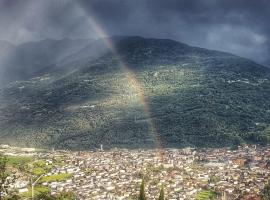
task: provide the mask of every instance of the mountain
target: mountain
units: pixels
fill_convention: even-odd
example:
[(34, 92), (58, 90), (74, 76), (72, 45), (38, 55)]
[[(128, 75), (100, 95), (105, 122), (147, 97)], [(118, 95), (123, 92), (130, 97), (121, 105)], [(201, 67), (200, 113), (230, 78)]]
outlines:
[[(269, 69), (250, 60), (227, 53), (209, 50), (190, 46), (176, 41), (164, 39), (148, 39), (140, 37), (112, 37), (105, 40), (100, 39), (89, 44), (65, 58), (54, 58), (62, 64), (45, 72), (33, 78), (12, 82), (1, 88), (0, 93), (0, 142), (25, 146), (52, 147), (66, 149), (86, 149), (98, 147), (101, 143), (105, 147), (149, 148), (156, 147), (160, 144), (165, 147), (181, 147), (188, 146), (209, 147), (232, 146), (244, 143), (254, 143), (265, 144), (270, 142), (270, 73)], [(115, 46), (114, 52), (105, 44), (109, 43)], [(144, 96), (139, 88), (143, 88)], [(31, 66), (35, 66), (34, 60)], [(136, 77), (137, 81), (131, 78)]]
[[(65, 39), (58, 40), (48, 39), (41, 41), (23, 43), (23, 44), (17, 46), (13, 46), (4, 57), (5, 58), (1, 65), (2, 76), (1, 79), (1, 84), (11, 82), (17, 80), (23, 80), (37, 76), (43, 74), (52, 68), (56, 66), (60, 65), (62, 59), (64, 59), (69, 56), (82, 49), (93, 41), (89, 39), (69, 39), (65, 38)], [(0, 44), (0, 52), (1, 50), (1, 42)]]

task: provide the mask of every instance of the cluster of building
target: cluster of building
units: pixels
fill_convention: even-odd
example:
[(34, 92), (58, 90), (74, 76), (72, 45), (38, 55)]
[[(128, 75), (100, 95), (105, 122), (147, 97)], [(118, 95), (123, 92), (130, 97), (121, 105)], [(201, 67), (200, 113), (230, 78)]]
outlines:
[(55, 164), (49, 173), (43, 176), (47, 176), (57, 174), (71, 174), (72, 176), (66, 180), (62, 181), (44, 182), (42, 184), (50, 188), (52, 195), (65, 191), (73, 191), (79, 199), (96, 199), (100, 200), (121, 199), (134, 199), (138, 196), (142, 179), (144, 179), (146, 195), (151, 200), (158, 197), (161, 186), (164, 186), (166, 198), (172, 200), (191, 200), (195, 199), (197, 194), (202, 190), (214, 191), (220, 195), (219, 199), (236, 199), (239, 195), (246, 194), (259, 194), (264, 187), (268, 183), (270, 175), (270, 147), (254, 147), (240, 147), (236, 150), (231, 150), (227, 148), (213, 149), (194, 149), (190, 148), (182, 149), (145, 150), (141, 149), (137, 150), (115, 149), (108, 151), (87, 151), (83, 152), (55, 151), (48, 153), (38, 153), (37, 156), (51, 162), (56, 159), (61, 161), (61, 164)]

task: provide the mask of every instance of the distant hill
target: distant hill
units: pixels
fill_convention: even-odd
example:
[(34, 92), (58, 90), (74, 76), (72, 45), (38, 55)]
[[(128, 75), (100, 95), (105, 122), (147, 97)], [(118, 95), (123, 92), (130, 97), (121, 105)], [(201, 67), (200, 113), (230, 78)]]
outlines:
[[(46, 39), (46, 40), (34, 42), (30, 42), (15, 46), (10, 47), (5, 43), (7, 45), (1, 45), (0, 41), (0, 53), (1, 51), (1, 46), (4, 46), (4, 48), (9, 48), (7, 55), (0, 54), (0, 59), (4, 57), (1, 67), (2, 74), (1, 79), (1, 83), (6, 83), (17, 80), (23, 80), (37, 76), (43, 74), (58, 65), (62, 60), (80, 50), (92, 42), (92, 40), (86, 39), (64, 39), (60, 40)], [(8, 51), (2, 50), (6, 52)]]
[[(6, 143), (24, 146), (33, 146), (78, 149), (87, 149), (97, 147), (101, 144), (105, 147), (149, 148), (156, 147), (157, 140), (165, 147), (182, 147), (187, 146), (210, 147), (231, 146), (243, 143), (256, 143), (265, 144), (270, 142), (270, 90), (269, 69), (250, 60), (227, 53), (198, 48), (174, 41), (163, 39), (147, 39), (140, 37), (111, 37), (110, 40), (114, 45), (119, 55), (112, 53), (102, 39), (88, 43), (72, 41), (78, 46), (70, 45), (65, 52), (65, 42), (53, 41), (44, 41), (39, 43), (39, 48), (34, 48), (37, 43), (23, 45), (15, 51), (23, 52), (27, 45), (29, 59), (25, 61), (16, 57), (17, 66), (21, 66), (22, 71), (30, 66), (31, 74), (22, 74), (24, 80), (9, 83), (0, 89), (0, 143)], [(144, 91), (146, 104), (150, 113), (146, 112), (137, 89), (127, 77), (124, 69), (119, 62), (119, 57), (136, 76)], [(154, 124), (156, 131), (152, 135), (149, 125), (150, 120)], [(45, 68), (50, 65), (54, 67)]]

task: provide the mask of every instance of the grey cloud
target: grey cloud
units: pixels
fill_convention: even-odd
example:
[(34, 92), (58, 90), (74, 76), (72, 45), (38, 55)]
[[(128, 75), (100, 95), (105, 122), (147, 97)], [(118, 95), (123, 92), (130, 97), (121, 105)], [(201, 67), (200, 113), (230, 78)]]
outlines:
[(65, 37), (78, 38), (95, 38), (99, 36), (93, 29), (89, 20), (90, 17), (95, 19), (105, 30), (110, 35), (139, 35), (147, 37), (169, 38), (184, 42), (192, 45), (231, 52), (258, 61), (256, 62), (265, 63), (269, 62), (270, 48), (270, 27), (267, 20), (270, 19), (270, 0), (160, 0), (56, 0), (0, 0), (0, 28), (0, 35), (1, 39), (10, 41), (19, 42), (49, 38), (61, 38)]

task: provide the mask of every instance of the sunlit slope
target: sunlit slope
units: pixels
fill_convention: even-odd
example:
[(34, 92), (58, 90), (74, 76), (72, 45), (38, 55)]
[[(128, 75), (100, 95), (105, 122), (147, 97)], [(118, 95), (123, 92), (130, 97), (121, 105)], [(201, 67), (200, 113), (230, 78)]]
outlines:
[[(120, 57), (106, 51), (97, 59), (80, 59), (79, 52), (71, 56), (73, 61), (58, 69), (32, 79), (10, 83), (1, 90), (0, 119), (0, 143), (7, 143), (19, 145), (43, 146), (61, 148), (84, 149), (98, 147), (101, 143), (105, 147), (126, 147), (131, 148), (156, 146), (157, 137), (165, 147), (202, 146), (230, 146), (246, 142), (263, 143), (269, 142), (270, 136), (270, 89), (269, 70), (249, 60), (225, 53), (192, 47), (184, 44), (169, 40), (147, 39), (136, 37), (115, 37), (111, 38), (117, 49)], [(126, 75), (125, 71), (119, 64), (119, 57), (134, 72), (144, 91), (145, 99), (150, 111), (150, 117), (145, 111), (138, 93)], [(154, 123), (156, 130), (155, 135), (151, 134), (148, 126), (151, 119)], [(92, 49), (91, 44), (85, 51)]]

